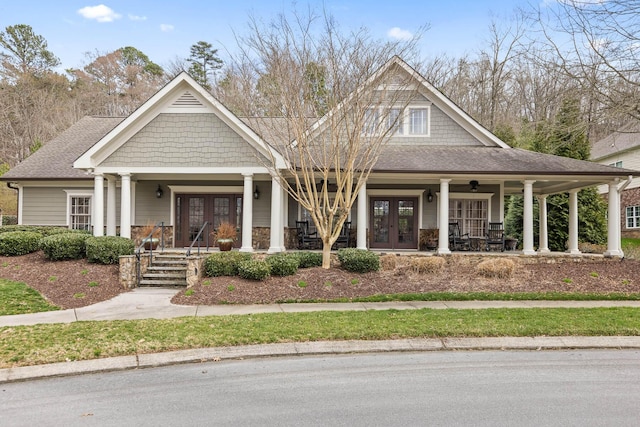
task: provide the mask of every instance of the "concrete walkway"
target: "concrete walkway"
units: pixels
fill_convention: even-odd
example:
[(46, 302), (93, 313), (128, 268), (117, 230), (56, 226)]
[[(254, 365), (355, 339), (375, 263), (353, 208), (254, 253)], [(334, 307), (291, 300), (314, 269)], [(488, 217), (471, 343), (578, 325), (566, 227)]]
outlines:
[[(499, 337), (477, 338), (428, 338), (370, 341), (330, 341), (272, 344), (184, 350), (162, 353), (137, 355), (4, 369), (0, 369), (0, 383), (28, 380), (38, 378), (162, 366), (181, 363), (214, 361), (254, 357), (312, 355), (399, 351), (498, 350), (595, 349), (640, 349), (640, 337), (630, 336), (585, 337), (571, 336), (566, 337)], [(395, 310), (428, 308), (437, 309), (536, 308), (640, 307), (640, 301), (463, 301), (352, 303), (238, 305), (200, 306), (183, 306), (171, 304), (170, 300), (179, 291), (174, 289), (138, 288), (133, 291), (121, 294), (110, 300), (82, 308), (50, 312), (19, 315), (0, 316), (0, 327), (6, 327), (47, 323), (69, 323), (77, 321), (161, 318), (283, 312)]]
[(171, 298), (180, 290), (159, 288), (137, 288), (130, 292), (123, 293), (110, 300), (81, 308), (29, 314), (0, 316), (0, 327), (26, 325), (60, 323), (69, 323), (77, 321), (130, 320), (151, 318), (161, 319), (190, 316), (199, 317), (205, 316), (236, 315), (259, 313), (283, 313), (325, 311), (340, 311), (399, 310), (428, 308), (435, 309), (476, 309), (499, 308), (584, 308), (607, 307), (640, 307), (640, 301), (425, 301), (362, 303), (298, 303), (276, 304), (195, 306), (176, 305), (171, 303)]

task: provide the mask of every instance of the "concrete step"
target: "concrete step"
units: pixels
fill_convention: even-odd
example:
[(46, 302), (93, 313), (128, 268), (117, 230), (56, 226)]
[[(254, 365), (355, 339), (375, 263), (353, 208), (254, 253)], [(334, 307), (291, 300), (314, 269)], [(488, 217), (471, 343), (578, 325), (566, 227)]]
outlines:
[(186, 280), (169, 280), (147, 279), (141, 279), (139, 286), (146, 286), (169, 287), (186, 287)]

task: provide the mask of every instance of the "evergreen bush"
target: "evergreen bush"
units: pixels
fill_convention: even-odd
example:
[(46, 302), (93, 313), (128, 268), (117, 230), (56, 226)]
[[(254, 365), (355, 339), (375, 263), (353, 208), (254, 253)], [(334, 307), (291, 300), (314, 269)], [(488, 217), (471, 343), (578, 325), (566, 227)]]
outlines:
[(363, 273), (380, 270), (380, 263), (379, 256), (376, 254), (367, 250), (352, 248), (344, 248), (339, 250), (338, 251), (338, 258), (344, 269), (351, 272)]
[(75, 233), (65, 233), (55, 234), (42, 238), (40, 244), (45, 256), (51, 260), (78, 259), (84, 258), (86, 255), (86, 240), (91, 237), (89, 234), (83, 233)]
[(255, 280), (263, 280), (270, 276), (270, 268), (269, 264), (265, 261), (259, 260), (251, 260), (247, 261), (243, 261), (238, 264), (238, 275), (244, 279)]
[(220, 252), (210, 255), (204, 262), (204, 274), (209, 277), (226, 276), (233, 276), (238, 275), (238, 264), (241, 262), (251, 260), (252, 257), (250, 253), (235, 251), (227, 251), (225, 252)]
[(7, 232), (0, 234), (0, 255), (7, 256), (18, 256), (34, 252), (40, 249), (40, 241), (44, 235), (31, 231), (14, 231), (12, 232)]
[(100, 236), (98, 237), (89, 237), (86, 241), (86, 253), (88, 261), (91, 262), (103, 264), (115, 264), (119, 262), (119, 256), (132, 255), (135, 249), (134, 241), (128, 238), (113, 236)]
[(322, 266), (322, 253), (316, 252), (305, 251), (295, 252), (295, 254), (299, 260), (299, 268), (305, 268), (318, 267)]
[(290, 253), (281, 253), (279, 254), (273, 255), (266, 258), (266, 262), (269, 264), (270, 268), (271, 274), (277, 276), (289, 276), (294, 274), (297, 272), (300, 262), (300, 258), (296, 254)]

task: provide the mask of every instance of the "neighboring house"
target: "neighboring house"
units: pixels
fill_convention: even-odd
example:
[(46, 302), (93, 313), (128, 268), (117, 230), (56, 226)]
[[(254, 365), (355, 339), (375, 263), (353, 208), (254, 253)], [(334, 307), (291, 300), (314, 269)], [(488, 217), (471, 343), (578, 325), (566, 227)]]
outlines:
[[(276, 253), (294, 246), (289, 231), (305, 213), (271, 176), (264, 162), (274, 158), (278, 168), (284, 167), (284, 161), (258, 132), (252, 121), (238, 118), (183, 72), (127, 118), (85, 117), (0, 178), (19, 190), (19, 223), (89, 228), (97, 235), (135, 236), (136, 227), (162, 220), (170, 229), (173, 246), (188, 246), (204, 220), (217, 224), (226, 219), (241, 228), (240, 251), (263, 249)], [(577, 192), (580, 188), (623, 180), (635, 171), (512, 148), (484, 128), (420, 76), (416, 79), (419, 91), (405, 112), (404, 131), (396, 133), (386, 145), (367, 182), (360, 191), (350, 217), (359, 248), (418, 250), (419, 230), (439, 229), (438, 253), (449, 253), (448, 223), (455, 220), (470, 237), (484, 237), (488, 222), (504, 222), (504, 195), (524, 193), (523, 253), (536, 254), (533, 238), (533, 196), (541, 202), (539, 253), (548, 252), (546, 224), (546, 195), (566, 192), (570, 194), (569, 252), (579, 254)], [(609, 221), (608, 255), (621, 256), (618, 221)], [(397, 56), (388, 62), (381, 71), (416, 73)], [(618, 217), (611, 210), (609, 217)]]
[[(640, 170), (640, 122), (632, 122), (601, 140), (594, 143), (591, 149), (591, 159), (595, 162), (620, 168)], [(620, 195), (620, 224), (622, 237), (629, 237), (640, 238), (640, 177), (635, 177), (626, 185)], [(608, 194), (610, 187), (602, 185), (598, 189), (601, 194)]]

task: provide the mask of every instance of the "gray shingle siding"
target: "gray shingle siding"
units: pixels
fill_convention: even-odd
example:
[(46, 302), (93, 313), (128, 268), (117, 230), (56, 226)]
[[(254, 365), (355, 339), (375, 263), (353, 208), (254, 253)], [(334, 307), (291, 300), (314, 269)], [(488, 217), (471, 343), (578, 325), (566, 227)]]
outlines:
[(258, 158), (255, 150), (233, 130), (213, 114), (160, 114), (128, 141), (105, 160), (101, 165), (107, 167), (137, 166), (142, 167), (160, 167), (164, 166), (185, 167), (233, 167), (262, 166), (263, 164)]

